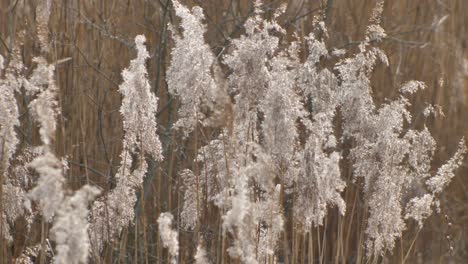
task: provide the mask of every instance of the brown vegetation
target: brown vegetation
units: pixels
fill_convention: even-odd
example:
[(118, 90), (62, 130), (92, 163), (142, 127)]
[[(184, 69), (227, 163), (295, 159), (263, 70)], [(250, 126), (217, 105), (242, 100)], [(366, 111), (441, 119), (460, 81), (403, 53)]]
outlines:
[[(66, 175), (70, 188), (77, 189), (86, 183), (98, 185), (105, 190), (113, 188), (122, 148), (122, 122), (119, 110), (121, 99), (118, 89), (121, 80), (121, 72), (136, 54), (132, 48), (134, 36), (145, 34), (149, 51), (148, 72), (153, 91), (159, 96), (158, 129), (163, 148), (165, 160), (159, 164), (151, 163), (136, 208), (135, 225), (124, 230), (117, 244), (108, 246), (100, 259), (93, 259), (97, 263), (113, 263), (117, 260), (123, 263), (167, 263), (170, 259), (159, 238), (157, 219), (161, 212), (179, 213), (183, 199), (183, 183), (178, 172), (192, 162), (200, 142), (212, 132), (206, 129), (184, 141), (180, 133), (170, 129), (177, 117), (178, 101), (168, 93), (165, 76), (173, 44), (167, 24), (178, 24), (169, 0), (133, 1), (113, 0), (66, 0), (54, 1), (48, 28), (51, 45), (48, 55), (48, 62), (56, 62), (56, 83), (60, 90), (59, 99), (61, 114), (58, 118), (57, 136), (53, 146), (57, 156), (68, 158), (70, 169)], [(424, 81), (429, 87), (411, 98), (416, 126), (422, 125), (424, 117), (420, 113), (428, 103), (440, 105), (447, 117), (425, 121), (438, 143), (435, 166), (439, 165), (455, 151), (459, 139), (463, 136), (468, 137), (468, 27), (468, 2), (464, 0), (438, 1), (417, 0), (409, 1), (386, 1), (384, 8), (383, 25), (388, 35), (379, 46), (388, 54), (390, 67), (377, 67), (373, 79), (374, 94), (382, 103), (385, 98), (394, 98), (397, 92), (396, 87), (411, 79)], [(441, 212), (432, 216), (420, 232), (415, 227), (410, 227), (387, 260), (391, 263), (400, 263), (408, 253), (407, 263), (462, 263), (468, 259), (468, 165), (466, 161), (449, 187), (441, 197)], [(325, 263), (362, 263), (364, 254), (362, 233), (365, 208), (360, 203), (362, 194), (352, 181), (350, 169), (343, 177), (349, 184), (342, 195), (347, 203), (348, 213), (342, 218), (334, 208), (327, 217), (325, 225), (315, 230), (307, 238), (286, 221), (289, 237), (283, 235), (281, 249), (287, 263), (302, 263), (310, 251)], [(375, 1), (366, 0), (293, 0), (289, 1), (264, 1), (273, 10), (283, 2), (288, 4), (286, 14), (281, 19), (288, 31), (298, 30), (304, 36), (310, 32), (312, 16), (325, 9), (329, 37), (327, 41), (328, 46), (352, 48), (362, 39)], [(15, 45), (22, 42), (21, 53), (27, 67), (32, 68), (31, 58), (41, 52), (36, 33), (35, 7), (38, 1), (2, 0), (0, 4), (0, 53), (7, 57)], [(217, 56), (229, 51), (229, 40), (243, 33), (243, 23), (252, 10), (252, 1), (240, 0), (205, 0), (201, 1), (181, 1), (185, 4), (202, 6), (205, 12), (208, 31), (205, 37)], [(195, 254), (197, 237), (203, 238), (216, 263), (230, 263), (225, 253), (226, 245), (220, 234), (221, 230), (220, 216), (215, 207), (204, 211), (203, 220), (211, 224), (189, 232), (179, 229), (180, 263), (190, 263)], [(24, 249), (41, 242), (41, 222), (35, 223), (30, 233), (23, 232), (26, 224), (20, 220), (15, 223), (14, 241), (10, 244), (0, 240), (0, 263), (11, 263)], [(21, 118), (20, 139), (23, 146), (36, 145), (40, 142), (39, 133), (28, 116), (27, 106), (31, 98), (19, 97)]]

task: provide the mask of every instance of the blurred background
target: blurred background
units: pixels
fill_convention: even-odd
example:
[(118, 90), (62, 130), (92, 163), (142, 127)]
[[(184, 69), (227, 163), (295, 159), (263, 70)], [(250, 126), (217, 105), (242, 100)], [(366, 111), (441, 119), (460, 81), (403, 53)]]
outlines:
[[(145, 252), (148, 263), (160, 262), (167, 253), (159, 246), (156, 220), (160, 212), (172, 211), (176, 216), (182, 202), (183, 188), (178, 171), (190, 164), (195, 150), (190, 139), (182, 140), (181, 135), (170, 129), (176, 117), (178, 101), (168, 94), (165, 76), (170, 60), (170, 52), (173, 45), (167, 23), (178, 24), (170, 0), (57, 0), (53, 3), (49, 26), (51, 49), (48, 55), (48, 62), (60, 61), (56, 68), (56, 79), (60, 90), (59, 99), (61, 111), (55, 144), (55, 151), (59, 157), (67, 157), (70, 169), (66, 175), (71, 188), (75, 189), (90, 181), (106, 190), (112, 188), (122, 146), (122, 127), (119, 109), (121, 101), (118, 86), (122, 81), (121, 72), (136, 54), (133, 48), (133, 38), (139, 34), (145, 34), (151, 58), (148, 63), (148, 72), (153, 89), (160, 99), (158, 117), (160, 137), (164, 147), (165, 162), (151, 165), (137, 207), (137, 221), (143, 227), (135, 233), (130, 227), (123, 238), (129, 242), (115, 246), (95, 262), (111, 263), (118, 254), (120, 262), (130, 262), (135, 251)], [(388, 35), (379, 45), (389, 56), (390, 67), (378, 65), (373, 75), (372, 84), (375, 97), (381, 103), (396, 97), (399, 85), (411, 79), (424, 81), (428, 88), (411, 97), (414, 126), (422, 127), (425, 122), (438, 143), (434, 169), (453, 154), (461, 137), (468, 135), (468, 0), (387, 0), (384, 5), (382, 25)], [(417, 236), (407, 263), (466, 263), (468, 255), (468, 164), (466, 160), (441, 199), (441, 212), (432, 216)], [(264, 0), (264, 9), (268, 18), (280, 5), (287, 4), (286, 13), (279, 19), (289, 35), (296, 31), (300, 37), (310, 33), (314, 16), (325, 13), (329, 37), (326, 41), (329, 48), (355, 48), (364, 35), (375, 0), (306, 0), (276, 1)], [(253, 10), (251, 0), (216, 0), (180, 1), (189, 6), (199, 5), (204, 9), (208, 28), (205, 38), (219, 59), (229, 50), (229, 40), (244, 33), (243, 24)], [(31, 59), (40, 53), (35, 24), (37, 0), (0, 0), (0, 53), (6, 57), (17, 43), (20, 31), (25, 32), (21, 52), (29, 73), (34, 67)], [(40, 225), (35, 226), (29, 233), (24, 232), (24, 222), (15, 223), (14, 241), (2, 250), (4, 263), (19, 255), (24, 248), (40, 241)], [(25, 108), (31, 99), (23, 95), (19, 98), (22, 125), (19, 131), (22, 147), (40, 144), (38, 133)], [(416, 236), (415, 224), (411, 224), (392, 254), (381, 262), (398, 263)], [(181, 261), (187, 264), (196, 247), (192, 233), (180, 229)], [(349, 242), (346, 247), (347, 263), (355, 263), (359, 244), (359, 231), (347, 231)], [(328, 244), (325, 263), (342, 263), (334, 256), (336, 231), (334, 227), (326, 232)], [(351, 227), (359, 220), (359, 209), (339, 220), (335, 210), (330, 210), (329, 222), (342, 221)], [(440, 105), (446, 117), (425, 118), (421, 113), (428, 103)], [(217, 237), (219, 230), (208, 226), (202, 231), (206, 240)], [(356, 186), (349, 181), (350, 186), (343, 194), (351, 203)], [(288, 241), (281, 247), (292, 247)], [(219, 251), (214, 244), (211, 252)]]

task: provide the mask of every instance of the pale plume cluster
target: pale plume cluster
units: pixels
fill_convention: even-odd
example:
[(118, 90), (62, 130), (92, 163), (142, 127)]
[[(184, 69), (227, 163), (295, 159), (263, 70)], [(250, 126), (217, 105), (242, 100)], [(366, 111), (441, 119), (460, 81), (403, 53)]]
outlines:
[(20, 218), (23, 217), (27, 224), (26, 229), (29, 230), (37, 213), (35, 210), (32, 210), (30, 198), (28, 196), (28, 191), (32, 184), (31, 178), (33, 170), (27, 166), (32, 160), (44, 153), (42, 147), (30, 148), (22, 149), (20, 155), (15, 155), (14, 159), (15, 165), (9, 168), (5, 175), (7, 176), (2, 187), (3, 187), (2, 202), (3, 212), (2, 235), (8, 240), (12, 240), (11, 232), (9, 230), (10, 225), (12, 226), (15, 221)]
[(54, 263), (66, 263), (75, 264), (86, 263), (88, 259), (89, 245), (90, 247), (87, 230), (88, 224), (88, 212), (87, 205), (101, 192), (96, 188), (88, 185), (87, 184), (71, 196), (66, 197), (62, 202), (57, 212), (57, 216), (52, 229), (51, 230), (53, 240), (57, 243), (57, 254), (54, 258)]
[(198, 264), (207, 264), (211, 263), (207, 258), (205, 249), (200, 245), (197, 247), (197, 251), (194, 257), (195, 259), (195, 263)]
[[(40, 256), (42, 249), (41, 244), (36, 245), (25, 248), (19, 257), (15, 259), (15, 263), (22, 264), (34, 264), (34, 259), (36, 259)], [(50, 257), (53, 253), (52, 254), (52, 249), (50, 248), (49, 243), (47, 243), (45, 249), (43, 250), (48, 257)]]
[[(186, 135), (194, 129), (198, 123), (209, 124), (215, 122), (219, 114), (219, 108), (214, 107), (223, 104), (226, 99), (225, 91), (218, 89), (216, 77), (212, 73), (217, 70), (215, 60), (215, 56), (212, 54), (210, 46), (205, 43), (203, 36), (206, 30), (205, 25), (201, 22), (204, 18), (203, 12), (200, 7), (194, 7), (191, 11), (176, 1), (172, 1), (176, 15), (181, 18), (180, 26), (183, 30), (182, 34), (179, 36), (176, 29), (172, 28), (175, 45), (171, 53), (173, 58), (172, 62), (167, 71), (167, 80), (169, 91), (180, 99), (181, 105), (178, 111), (179, 118), (174, 127), (182, 127)], [(186, 48), (190, 45), (190, 49)]]
[[(431, 164), (435, 149), (435, 142), (427, 128), (420, 131), (409, 128), (412, 120), (407, 97), (425, 88), (425, 83), (410, 80), (400, 88), (400, 95), (394, 100), (377, 107), (372, 94), (371, 75), (377, 63), (389, 64), (384, 51), (373, 45), (387, 36), (380, 23), (384, 2), (378, 3), (371, 17), (365, 39), (358, 46), (358, 52), (346, 58), (340, 58), (348, 52), (341, 50), (329, 50), (322, 39), (311, 33), (305, 39), (308, 55), (304, 61), (300, 59), (301, 40), (292, 41), (287, 47), (279, 43), (279, 36), (286, 33), (276, 21), (282, 10), (275, 13), (271, 21), (263, 20), (261, 1), (256, 1), (254, 15), (245, 22), (245, 34), (231, 41), (230, 52), (223, 56), (222, 63), (229, 68), (228, 91), (232, 98), (233, 117), (230, 124), (221, 127), (219, 135), (200, 149), (196, 161), (203, 164), (198, 176), (188, 168), (181, 173), (187, 186), (181, 218), (185, 228), (195, 228), (205, 205), (199, 205), (211, 202), (223, 212), (223, 231), (231, 234), (233, 241), (228, 250), (231, 257), (240, 259), (244, 263), (262, 263), (268, 260), (276, 261), (278, 240), (284, 229), (284, 202), (293, 201), (295, 226), (311, 233), (311, 228), (323, 225), (329, 207), (336, 207), (343, 216), (346, 211), (346, 205), (341, 193), (347, 185), (341, 177), (341, 162), (344, 158), (340, 146), (347, 142), (351, 143), (350, 154), (346, 161), (352, 166), (355, 179), (362, 178), (366, 202), (369, 209), (366, 231), (367, 257), (379, 256), (393, 250), (395, 242), (406, 228), (404, 218), (414, 218), (420, 223), (431, 214), (436, 193), (440, 193), (454, 175), (454, 170), (459, 167), (466, 151), (463, 140), (455, 156), (441, 167), (435, 176), (431, 176)], [(174, 36), (175, 46), (172, 55), (172, 70), (181, 67), (181, 62), (194, 56), (200, 58), (213, 58), (208, 49), (191, 49), (203, 46), (201, 20), (203, 16), (199, 8), (192, 9), (192, 13), (175, 1), (176, 13), (182, 20), (183, 33), (200, 32), (191, 39)], [(209, 59), (193, 69), (189, 75), (168, 75), (169, 90), (181, 98), (181, 109), (195, 105), (184, 99), (183, 90), (193, 88), (193, 75), (206, 82), (204, 86), (211, 94), (213, 89), (224, 89), (223, 85), (211, 81), (207, 74), (216, 62)], [(403, 195), (422, 182), (426, 182), (428, 193), (404, 203)], [(319, 66), (319, 62), (336, 56), (340, 60), (330, 69)], [(326, 29), (319, 16), (315, 25), (321, 36), (326, 37)], [(340, 112), (343, 137), (337, 139), (336, 119)], [(181, 118), (185, 118), (185, 114), (180, 112)], [(206, 202), (199, 197), (207, 197)], [(299, 126), (303, 127), (300, 135)]]
[[(24, 84), (26, 92), (32, 95), (36, 95), (36, 98), (29, 103), (29, 107), (35, 120), (39, 123), (39, 131), (44, 150), (44, 154), (35, 158), (35, 159), (27, 165), (39, 173), (39, 179), (36, 186), (29, 193), (29, 197), (39, 203), (43, 217), (49, 222), (55, 214), (63, 200), (65, 195), (64, 190), (64, 179), (60, 160), (55, 155), (52, 151), (51, 144), (55, 136), (56, 128), (56, 117), (58, 113), (56, 96), (58, 88), (55, 84), (54, 73), (55, 69), (54, 65), (48, 63), (42, 55), (33, 59), (33, 61), (37, 64), (30, 77)], [(50, 1), (45, 1), (38, 5), (37, 10), (39, 14), (37, 22), (37, 28), (41, 46), (43, 51), (47, 51), (47, 25), (50, 12)]]
[(168, 249), (171, 256), (171, 263), (177, 263), (177, 259), (179, 252), (178, 233), (172, 227), (172, 223), (174, 219), (173, 214), (165, 212), (167, 213), (161, 213), (157, 221), (160, 235), (162, 243), (163, 243), (164, 247)]
[[(18, 51), (15, 47), (13, 58), (5, 76), (0, 82), (5, 91), (5, 95), (0, 96), (1, 100), (5, 100), (5, 106), (10, 106), (10, 109), (0, 109), (0, 114), (8, 119), (0, 119), (0, 126), (2, 130), (2, 141), (8, 134), (7, 150), (4, 164), (8, 164), (14, 152), (18, 141), (14, 130), (19, 124), (15, 95), (23, 87), (27, 94), (35, 98), (29, 103), (28, 107), (34, 120), (38, 123), (40, 138), (43, 144), (40, 153), (26, 166), (37, 172), (39, 176), (35, 187), (28, 192), (27, 197), (38, 204), (41, 214), (46, 222), (53, 221), (53, 226), (50, 234), (55, 238), (57, 255), (54, 259), (54, 263), (80, 263), (87, 262), (89, 245), (87, 233), (87, 205), (89, 200), (99, 193), (97, 187), (85, 186), (74, 194), (68, 195), (65, 186), (65, 179), (63, 173), (63, 162), (54, 155), (52, 146), (56, 131), (56, 118), (59, 113), (57, 98), (58, 88), (55, 84), (55, 68), (53, 64), (49, 64), (43, 54), (32, 59), (37, 64), (28, 78), (23, 77), (23, 66), (19, 58)], [(42, 1), (37, 7), (37, 29), (42, 52), (48, 52), (48, 34), (47, 25), (50, 13), (51, 1)], [(28, 202), (22, 199), (26, 197), (23, 190), (15, 191), (18, 187), (6, 183), (6, 192), (1, 195), (16, 193), (11, 197), (17, 200), (8, 203), (2, 215), (6, 212), (10, 222), (21, 215), (10, 212), (11, 206), (15, 206), (19, 208), (30, 209)], [(0, 173), (7, 175), (7, 167)], [(19, 179), (10, 179), (10, 182), (15, 182)], [(3, 70), (3, 56), (1, 65)]]
[[(193, 162), (182, 163), (177, 176), (183, 186), (181, 210), (161, 213), (157, 219), (158, 234), (172, 264), (186, 258), (178, 239), (193, 233), (193, 253), (190, 257), (197, 263), (216, 263), (207, 234), (202, 232), (208, 213), (216, 212), (222, 249), (233, 261), (250, 264), (265, 263), (284, 263), (288, 253), (278, 249), (289, 238), (309, 235), (309, 245), (313, 232), (323, 227), (331, 210), (336, 210), (342, 218), (348, 211), (343, 194), (348, 182), (343, 176), (343, 169), (349, 167), (352, 171), (354, 183), (362, 184), (366, 213), (364, 233), (368, 259), (377, 259), (392, 251), (412, 218), (420, 227), (439, 205), (439, 196), (450, 183), (467, 152), (466, 144), (462, 139), (455, 154), (434, 173), (432, 161), (436, 152), (436, 143), (428, 128), (414, 129), (409, 96), (427, 88), (422, 81), (409, 81), (401, 85), (397, 97), (377, 105), (372, 94), (372, 73), (377, 65), (389, 66), (385, 52), (376, 46), (387, 36), (381, 25), (383, 2), (378, 2), (371, 16), (364, 39), (355, 50), (338, 50), (326, 45), (327, 31), (322, 14), (314, 18), (314, 32), (302, 37), (295, 34), (290, 42), (285, 41), (288, 32), (278, 23), (286, 7), (280, 7), (267, 21), (262, 0), (254, 1), (253, 15), (244, 22), (245, 32), (238, 38), (230, 40), (229, 47), (217, 56), (203, 38), (207, 28), (202, 8), (195, 6), (191, 10), (174, 0), (173, 5), (180, 27), (170, 25), (174, 44), (166, 77), (169, 93), (179, 102), (178, 117), (172, 128), (182, 130), (181, 141), (190, 141), (189, 135), (194, 135)], [(158, 99), (151, 88), (146, 65), (150, 55), (145, 45), (146, 37), (138, 34), (135, 39), (136, 56), (122, 72), (122, 82), (118, 88), (122, 99), (120, 109), (123, 125), (123, 134), (119, 168), (114, 176), (116, 185), (93, 202), (100, 193), (98, 188), (87, 184), (74, 191), (70, 190), (66, 179), (64, 162), (54, 152), (57, 118), (60, 114), (54, 64), (48, 62), (46, 55), (49, 50), (48, 21), (53, 1), (40, 1), (37, 10), (37, 32), (42, 55), (34, 58), (35, 67), (27, 77), (17, 47), (8, 62), (0, 54), (0, 171), (2, 179), (0, 231), (8, 240), (9, 228), (17, 218), (25, 217), (30, 225), (37, 214), (45, 222), (54, 222), (49, 232), (56, 249), (42, 248), (49, 241), (44, 239), (41, 246), (27, 247), (16, 262), (29, 264), (41, 251), (56, 263), (87, 263), (90, 251), (95, 259), (99, 259), (106, 245), (111, 251), (125, 229), (134, 223), (136, 205), (150, 161), (163, 162), (163, 147), (160, 141), (157, 121)], [(32, 99), (27, 108), (37, 124), (42, 145), (20, 149), (15, 129), (20, 126), (18, 103), (15, 96), (23, 92)], [(423, 115), (442, 113), (434, 105), (424, 109)], [(287, 227), (295, 231), (294, 235), (287, 233)], [(32, 170), (38, 177), (29, 177)]]
[[(246, 21), (246, 34), (232, 41), (232, 52), (224, 56), (223, 63), (230, 68), (232, 73), (228, 78), (228, 90), (234, 97), (232, 124), (228, 124), (219, 136), (200, 149), (197, 160), (204, 163), (197, 190), (207, 194), (208, 200), (225, 212), (223, 216), (223, 229), (234, 237), (233, 245), (227, 250), (232, 258), (239, 258), (245, 263), (257, 263), (276, 258), (275, 252), (284, 224), (281, 196), (297, 192), (295, 212), (297, 220), (301, 222), (304, 229), (309, 230), (312, 224), (321, 225), (329, 204), (338, 206), (343, 215), (345, 211), (344, 201), (339, 194), (346, 186), (340, 178), (340, 154), (328, 151), (336, 147), (336, 140), (333, 134), (332, 123), (338, 101), (336, 97), (336, 78), (328, 70), (318, 71), (316, 65), (321, 57), (327, 54), (326, 46), (310, 34), (307, 43), (311, 51), (306, 63), (302, 64), (299, 59), (299, 42), (293, 42), (290, 47), (284, 50), (280, 48), (279, 37), (269, 32), (276, 31), (281, 34), (285, 32), (275, 20), (267, 21), (262, 18), (261, 2), (257, 1), (254, 16)], [(198, 215), (195, 209), (197, 201), (192, 192), (186, 192), (182, 220), (191, 219), (191, 223), (196, 223)], [(304, 95), (314, 97), (318, 112), (310, 113), (305, 106)], [(297, 127), (298, 121), (305, 125), (308, 137), (306, 144), (301, 144)], [(183, 175), (190, 175), (192, 179), (197, 177), (185, 170)], [(274, 17), (281, 15), (281, 9)], [(335, 101), (323, 101), (327, 98)], [(193, 184), (189, 189), (195, 189)]]
[[(6, 103), (1, 105), (2, 116), (1, 123), (2, 142), (6, 151), (2, 151), (2, 173), (9, 171), (14, 175), (27, 174), (29, 168), (37, 172), (39, 177), (33, 188), (26, 194), (23, 189), (9, 183), (19, 181), (19, 179), (13, 179), (4, 184), (3, 196), (8, 195), (8, 199), (3, 199), (2, 222), (2, 230), (7, 238), (9, 224), (19, 217), (31, 211), (28, 198), (37, 202), (45, 221), (54, 221), (49, 233), (56, 244), (56, 253), (53, 259), (54, 263), (87, 263), (91, 243), (94, 251), (98, 255), (104, 243), (116, 237), (122, 229), (133, 221), (134, 215), (133, 208), (137, 200), (136, 193), (142, 183), (148, 166), (145, 158), (161, 160), (161, 144), (156, 134), (157, 99), (150, 89), (145, 62), (149, 56), (144, 44), (146, 38), (141, 35), (135, 38), (137, 58), (131, 61), (130, 66), (122, 72), (123, 82), (119, 89), (123, 97), (121, 111), (123, 118), (124, 136), (120, 167), (116, 176), (117, 186), (93, 204), (90, 217), (88, 217), (88, 205), (100, 192), (97, 187), (86, 185), (73, 193), (67, 190), (64, 175), (64, 163), (52, 152), (59, 112), (57, 98), (58, 88), (55, 84), (55, 66), (47, 62), (43, 55), (32, 59), (37, 64), (29, 77), (22, 77), (23, 67), (18, 57), (14, 56), (0, 81), (0, 86), (5, 90), (0, 99)], [(43, 144), (33, 155), (25, 170), (6, 167), (15, 153), (18, 140), (14, 130), (19, 124), (15, 93), (19, 93), (22, 86), (27, 94), (34, 97), (29, 106), (32, 115), (38, 124), (40, 137)], [(48, 36), (46, 15), (50, 13), (50, 1), (44, 1), (38, 7), (38, 33), (43, 52), (47, 52), (47, 36), (40, 36), (44, 34)], [(25, 156), (18, 155), (19, 165), (25, 157), (31, 156), (25, 148)], [(29, 262), (29, 258), (24, 257), (21, 261)], [(107, 225), (109, 220), (113, 222), (112, 226)], [(2, 59), (2, 71), (4, 68), (3, 56)]]
[[(121, 230), (132, 222), (134, 217), (134, 209), (137, 199), (137, 191), (141, 186), (148, 167), (146, 160), (147, 156), (158, 161), (162, 160), (161, 145), (156, 133), (157, 127), (156, 121), (157, 99), (150, 89), (145, 62), (149, 56), (144, 44), (146, 40), (142, 34), (135, 38), (137, 57), (130, 62), (130, 66), (122, 72), (123, 82), (118, 88), (123, 97), (120, 112), (123, 118), (124, 135), (120, 166), (116, 176), (117, 183), (115, 188), (95, 202), (92, 207), (90, 233), (94, 253), (98, 255), (106, 241), (111, 241), (119, 235)], [(113, 224), (108, 225), (109, 221)]]
[(0, 172), (7, 171), (10, 163), (10, 160), (16, 151), (16, 147), (19, 141), (14, 128), (19, 125), (18, 115), (19, 116), (17, 103), (16, 102), (15, 93), (19, 91), (22, 84), (22, 79), (16, 77), (19, 71), (21, 71), (23, 66), (17, 59), (18, 55), (16, 49), (11, 65), (5, 69), (5, 65), (4, 59), (0, 54), (0, 74), (5, 70), (4, 77), (0, 79), (0, 88), (2, 92), (0, 95), (0, 141)]
[[(19, 125), (19, 113), (16, 101), (15, 94), (19, 91), (22, 84), (22, 79), (16, 77), (18, 71), (22, 71), (22, 64), (19, 63), (16, 49), (10, 66), (6, 67), (4, 58), (0, 54), (0, 144), (0, 177), (4, 177), (7, 173), (10, 167), (11, 161), (16, 151), (16, 147), (19, 142), (14, 128)], [(6, 178), (5, 183), (2, 187), (3, 191), (2, 195), (3, 209), (0, 213), (0, 234), (9, 240), (11, 240), (8, 222), (12, 221), (22, 214), (19, 213), (22, 207), (20, 202), (24, 196), (24, 192), (21, 189), (14, 186)]]
[[(382, 50), (370, 46), (369, 40), (379, 40), (386, 35), (378, 24), (371, 24), (368, 30), (366, 40), (360, 44), (358, 53), (353, 57), (341, 61), (336, 68), (339, 72), (339, 77), (342, 81), (340, 89), (342, 93), (340, 97), (343, 116), (343, 125), (344, 135), (355, 141), (350, 153), (355, 176), (363, 178), (365, 192), (369, 209), (366, 232), (367, 236), (367, 256), (382, 255), (394, 248), (396, 239), (400, 237), (405, 228), (402, 199), (403, 193), (411, 189), (412, 185), (430, 176), (430, 166), (435, 149), (435, 142), (427, 128), (420, 131), (406, 128), (405, 124), (412, 124), (411, 113), (406, 109), (410, 104), (406, 96), (425, 88), (425, 84), (418, 81), (409, 81), (400, 88), (400, 94), (398, 98), (379, 107), (375, 105), (372, 97), (370, 83), (370, 74), (379, 60), (388, 66), (388, 59)], [(448, 175), (460, 165), (460, 159), (464, 152), (464, 142), (462, 141), (459, 149), (454, 158), (440, 169), (447, 168), (443, 175)], [(428, 209), (427, 197), (423, 199), (417, 199), (410, 202), (408, 209), (417, 210), (418, 214), (411, 211), (407, 212), (407, 216), (414, 215), (418, 221), (422, 220), (421, 212), (423, 208), (417, 208), (418, 204)], [(380, 2), (374, 12), (370, 23), (378, 23), (382, 7)], [(442, 189), (444, 180), (439, 185)], [(440, 176), (445, 179), (451, 176)], [(426, 210), (425, 216), (430, 215)]]

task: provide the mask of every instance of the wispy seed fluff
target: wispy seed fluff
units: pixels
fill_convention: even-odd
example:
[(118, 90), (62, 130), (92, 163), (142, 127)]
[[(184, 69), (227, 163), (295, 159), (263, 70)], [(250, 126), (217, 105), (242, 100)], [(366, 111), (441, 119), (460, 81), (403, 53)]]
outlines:
[(15, 95), (15, 93), (20, 89), (22, 81), (21, 77), (13, 73), (15, 69), (10, 67), (6, 69), (4, 77), (2, 77), (2, 72), (4, 68), (4, 59), (0, 54), (0, 150), (0, 173), (6, 172), (9, 166), (12, 157), (16, 150), (16, 147), (19, 141), (14, 128), (19, 125), (18, 115), (19, 116)]
[(207, 264), (211, 263), (208, 258), (207, 258), (205, 249), (200, 245), (198, 245), (196, 253), (194, 257), (195, 259), (195, 263), (198, 264)]
[(157, 129), (156, 118), (158, 100), (153, 92), (151, 92), (151, 87), (148, 78), (148, 73), (146, 67), (146, 61), (150, 56), (145, 46), (146, 38), (142, 35), (138, 35), (135, 39), (137, 54), (137, 58), (131, 61), (129, 67), (122, 72), (123, 82), (118, 88), (123, 97), (120, 112), (123, 118), (123, 126), (125, 134), (124, 139), (124, 151), (128, 151), (131, 153), (136, 153), (138, 148), (141, 155), (148, 155), (157, 160), (161, 160), (161, 144), (156, 134)]
[(167, 78), (168, 88), (171, 93), (178, 96), (181, 103), (178, 113), (179, 119), (174, 127), (183, 128), (185, 135), (192, 131), (196, 126), (198, 122), (209, 124), (217, 114), (218, 109), (217, 105), (223, 105), (227, 98), (223, 90), (219, 88), (216, 82), (216, 76), (212, 76), (212, 70), (216, 71), (215, 57), (211, 50), (210, 46), (205, 43), (203, 36), (206, 30), (206, 26), (202, 22), (204, 18), (203, 10), (199, 7), (194, 7), (191, 12), (177, 1), (172, 0), (176, 15), (181, 18), (181, 26), (183, 31), (180, 37), (172, 28), (175, 45), (171, 52), (172, 60), (167, 72)]
[(156, 114), (157, 110), (157, 98), (151, 91), (145, 61), (150, 57), (144, 44), (146, 40), (143, 35), (138, 35), (135, 39), (137, 58), (131, 61), (129, 67), (122, 71), (123, 83), (118, 87), (123, 97), (120, 110), (123, 120), (124, 135), (120, 166), (116, 176), (117, 186), (104, 197), (94, 203), (91, 215), (90, 235), (94, 250), (98, 253), (106, 241), (118, 235), (122, 229), (133, 221), (134, 215), (134, 206), (137, 200), (136, 192), (142, 184), (148, 166), (145, 158), (150, 157), (157, 161), (162, 160), (162, 148), (157, 132)]
[(95, 187), (86, 185), (72, 195), (65, 198), (58, 210), (51, 233), (54, 240), (57, 244), (57, 254), (54, 259), (54, 264), (74, 264), (87, 263), (88, 254), (90, 245), (87, 233), (88, 223), (88, 203), (93, 200), (95, 196), (99, 194), (100, 191)]
[(169, 253), (171, 256), (171, 263), (176, 263), (179, 252), (179, 247), (178, 236), (177, 231), (173, 230), (171, 226), (173, 219), (173, 215), (167, 212), (165, 213), (161, 213), (157, 221), (159, 229), (160, 236), (164, 247), (168, 249)]
[(55, 66), (48, 64), (44, 57), (39, 57), (34, 59), (38, 66), (34, 70), (32, 75), (25, 83), (26, 90), (31, 94), (38, 93), (37, 97), (29, 104), (33, 117), (39, 122), (39, 131), (41, 139), (44, 144), (44, 154), (37, 157), (28, 165), (37, 171), (40, 176), (36, 187), (32, 189), (29, 195), (30, 198), (39, 202), (43, 215), (49, 222), (59, 207), (64, 197), (63, 185), (65, 180), (62, 173), (62, 162), (52, 153), (51, 144), (55, 136), (56, 128), (56, 117), (58, 113), (57, 104), (57, 88), (55, 84), (54, 74)]

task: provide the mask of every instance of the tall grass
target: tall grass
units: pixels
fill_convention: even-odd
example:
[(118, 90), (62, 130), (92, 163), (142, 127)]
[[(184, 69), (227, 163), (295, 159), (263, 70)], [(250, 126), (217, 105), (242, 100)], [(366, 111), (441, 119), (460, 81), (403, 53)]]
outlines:
[(283, 7), (280, 1), (183, 1), (6, 1), (1, 3), (0, 30), (1, 77), (0, 116), (0, 202), (1, 220), (0, 263), (86, 263), (372, 263), (435, 263), (467, 259), (464, 249), (466, 226), (464, 144), (456, 145), (466, 132), (465, 66), (463, 36), (465, 30), (464, 1), (428, 3), (424, 1), (387, 1), (377, 10), (375, 1), (290, 1)]

